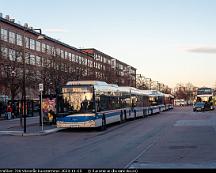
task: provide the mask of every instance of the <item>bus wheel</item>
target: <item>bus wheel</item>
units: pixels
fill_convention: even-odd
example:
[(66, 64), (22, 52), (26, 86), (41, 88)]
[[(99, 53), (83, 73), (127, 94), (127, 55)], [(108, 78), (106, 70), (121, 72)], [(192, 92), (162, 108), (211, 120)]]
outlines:
[(106, 119), (105, 114), (103, 114), (102, 119), (102, 124), (100, 130), (102, 131), (106, 130)]
[(127, 119), (127, 113), (125, 109), (124, 111), (124, 116), (125, 122)]
[(143, 116), (141, 117), (145, 118), (145, 110), (143, 108)]
[(134, 110), (134, 121), (136, 118), (136, 110)]
[(123, 121), (123, 111), (121, 109), (120, 118), (120, 123), (123, 123), (124, 119)]

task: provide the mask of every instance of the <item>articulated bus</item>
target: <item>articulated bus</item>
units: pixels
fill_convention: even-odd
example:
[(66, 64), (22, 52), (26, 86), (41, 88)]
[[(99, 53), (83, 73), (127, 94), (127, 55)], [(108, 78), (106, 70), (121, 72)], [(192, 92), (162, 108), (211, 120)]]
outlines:
[(141, 90), (131, 87), (119, 87), (118, 85), (110, 84), (100, 81), (73, 81), (68, 83), (62, 88), (63, 114), (57, 118), (57, 127), (69, 128), (88, 127), (100, 127), (101, 129), (105, 129), (106, 125), (117, 122), (125, 122), (126, 120), (135, 119), (139, 117), (143, 117), (154, 114), (159, 113), (162, 111), (168, 110), (173, 108), (173, 96), (156, 91), (145, 90)]

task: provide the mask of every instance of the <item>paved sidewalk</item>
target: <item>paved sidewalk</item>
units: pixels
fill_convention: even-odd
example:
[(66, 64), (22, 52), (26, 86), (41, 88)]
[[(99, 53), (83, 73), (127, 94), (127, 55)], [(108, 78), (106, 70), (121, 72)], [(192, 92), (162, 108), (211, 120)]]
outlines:
[[(37, 116), (35, 117), (27, 117), (26, 122), (26, 133), (24, 133), (24, 131), (23, 127), (20, 126), (20, 120), (19, 118), (10, 120), (4, 120), (0, 121), (0, 135), (26, 136), (35, 136), (46, 135), (57, 132), (58, 131), (62, 129), (63, 128), (57, 128), (56, 125), (48, 125), (44, 124), (43, 129), (42, 131), (42, 126), (40, 126), (39, 121), (39, 117)], [(23, 119), (22, 121), (24, 121)]]

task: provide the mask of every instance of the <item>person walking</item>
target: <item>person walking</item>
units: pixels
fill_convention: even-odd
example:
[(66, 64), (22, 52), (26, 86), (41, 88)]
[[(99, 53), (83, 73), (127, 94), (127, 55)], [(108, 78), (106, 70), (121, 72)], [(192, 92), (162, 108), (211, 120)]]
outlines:
[(7, 107), (6, 113), (7, 111), (7, 117), (5, 118), (10, 119), (12, 118), (12, 112), (13, 112), (11, 104), (10, 103)]

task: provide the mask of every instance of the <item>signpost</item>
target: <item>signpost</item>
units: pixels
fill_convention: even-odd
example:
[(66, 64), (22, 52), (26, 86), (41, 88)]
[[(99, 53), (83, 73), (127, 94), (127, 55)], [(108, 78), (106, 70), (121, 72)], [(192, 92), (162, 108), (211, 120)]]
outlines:
[(39, 84), (40, 97), (40, 101), (41, 105), (40, 103), (41, 108), (40, 106), (41, 115), (42, 129), (43, 132), (43, 117), (42, 104), (42, 96), (43, 88), (43, 84)]

